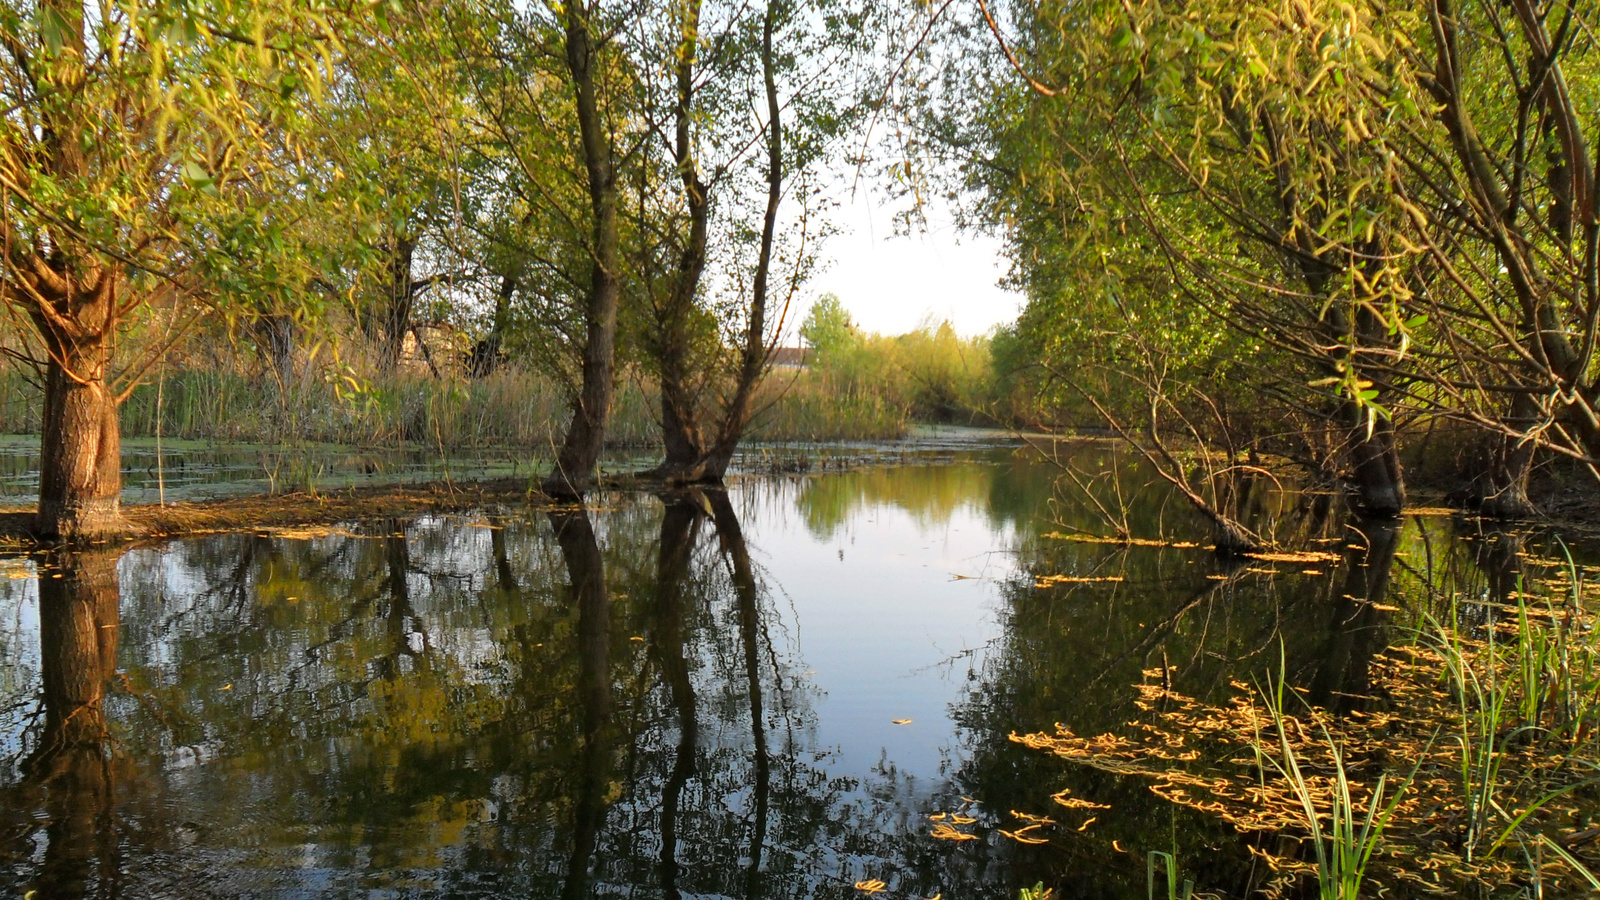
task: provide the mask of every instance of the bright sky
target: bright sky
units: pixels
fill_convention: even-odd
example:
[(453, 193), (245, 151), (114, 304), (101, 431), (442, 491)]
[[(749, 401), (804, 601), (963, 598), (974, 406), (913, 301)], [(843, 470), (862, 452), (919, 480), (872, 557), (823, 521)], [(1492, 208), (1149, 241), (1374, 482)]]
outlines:
[[(1007, 269), (999, 241), (991, 237), (955, 231), (946, 212), (936, 206), (929, 213), (929, 230), (907, 236), (894, 235), (893, 208), (881, 207), (862, 190), (835, 213), (842, 232), (828, 241), (821, 254), (833, 263), (809, 284), (812, 297), (834, 292), (861, 329), (895, 335), (916, 329), (930, 315), (935, 322), (946, 319), (964, 336), (982, 335), (996, 325), (1014, 320), (1020, 311), (1023, 297), (996, 285)], [(805, 310), (793, 322), (803, 321)]]

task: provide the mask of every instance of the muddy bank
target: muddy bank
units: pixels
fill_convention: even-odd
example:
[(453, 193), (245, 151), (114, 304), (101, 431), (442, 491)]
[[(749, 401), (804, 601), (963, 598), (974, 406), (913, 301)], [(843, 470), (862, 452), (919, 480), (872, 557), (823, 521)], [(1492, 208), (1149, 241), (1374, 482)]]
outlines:
[[(494, 504), (516, 503), (542, 508), (554, 505), (541, 495), (530, 493), (526, 479), (503, 479), (469, 483), (398, 484), (353, 489), (335, 493), (290, 493), (234, 497), (212, 500), (124, 506), (128, 529), (123, 540), (139, 541), (194, 534), (328, 524), (376, 516), (408, 516), (433, 512), (459, 511)], [(34, 508), (13, 506), (0, 509), (0, 542), (23, 550), (43, 543), (34, 531)]]

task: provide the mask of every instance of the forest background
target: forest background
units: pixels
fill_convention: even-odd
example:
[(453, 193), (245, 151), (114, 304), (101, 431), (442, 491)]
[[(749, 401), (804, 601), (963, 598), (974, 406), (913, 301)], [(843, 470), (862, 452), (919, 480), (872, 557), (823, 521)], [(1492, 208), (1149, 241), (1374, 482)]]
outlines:
[[(867, 0), (525, 4), (488, 2), (44, 3), (0, 9), (0, 78), (7, 105), (0, 159), (8, 371), (0, 388), (0, 429), (43, 435), (39, 532), (73, 537), (118, 530), (122, 433), (256, 441), (523, 447), (553, 461), (547, 494), (582, 496), (608, 442), (661, 448), (663, 481), (719, 481), (744, 437), (813, 440), (896, 437), (913, 421), (1098, 430), (1148, 445), (1152, 461), (1203, 504), (1219, 507), (1229, 473), (1273, 463), (1347, 493), (1366, 516), (1398, 515), (1418, 479), (1492, 515), (1531, 515), (1530, 478), (1592, 475), (1600, 446), (1600, 197), (1587, 135), (1597, 110), (1592, 12), (1570, 3), (1371, 2), (894, 4)], [(1026, 308), (1017, 322), (978, 339), (934, 323), (897, 337), (861, 333), (833, 297), (811, 303), (806, 284), (826, 262), (831, 210), (865, 171), (898, 188), (910, 231), (928, 198), (955, 205), (965, 226), (1001, 235)], [(802, 360), (776, 353), (797, 328), (810, 350)], [(1165, 433), (1202, 453), (1172, 454)]]

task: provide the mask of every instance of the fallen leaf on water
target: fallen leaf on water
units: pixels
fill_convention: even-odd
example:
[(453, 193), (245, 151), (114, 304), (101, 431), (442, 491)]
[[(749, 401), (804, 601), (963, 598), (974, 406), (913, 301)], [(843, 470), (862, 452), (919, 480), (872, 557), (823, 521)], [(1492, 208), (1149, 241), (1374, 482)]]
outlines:
[(933, 821), (942, 821), (948, 817), (946, 813), (941, 812), (936, 814), (929, 815), (929, 819)]
[(1325, 574), (1325, 571), (1314, 569), (1306, 569), (1301, 572), (1301, 574), (1309, 576), (1320, 576)]
[(1245, 555), (1251, 558), (1267, 562), (1301, 563), (1332, 562), (1338, 561), (1340, 557), (1336, 554), (1324, 551), (1297, 551), (1293, 552), (1271, 552), (1249, 553)]
[(1013, 831), (1000, 830), (1000, 833), (1005, 836), (1024, 844), (1043, 844), (1048, 843), (1048, 839), (1029, 835), (1026, 832), (1039, 828), (1039, 824), (1033, 824), (1013, 832)]
[(1097, 820), (1097, 817), (1091, 817), (1082, 824), (1077, 830), (1077, 831), (1081, 832), (1087, 829), (1091, 824)]
[(903, 719), (896, 719), (892, 720), (892, 724), (899, 725), (904, 725), (911, 724), (913, 720), (909, 718), (905, 718)]
[(952, 815), (949, 820), (955, 824), (970, 824), (976, 822), (976, 818), (967, 816), (957, 815)]
[(874, 894), (885, 890), (886, 884), (880, 880), (872, 879), (874, 880), (859, 881), (854, 884), (855, 888), (868, 894)]
[(1124, 581), (1124, 576), (1078, 576), (1056, 575), (1037, 576), (1035, 587), (1042, 589), (1058, 584), (1120, 583)]
[(1109, 805), (1097, 803), (1087, 800), (1076, 798), (1071, 798), (1063, 796), (1069, 792), (1064, 790), (1052, 795), (1052, 799), (1057, 803), (1069, 809), (1111, 809)]
[(1052, 824), (1056, 824), (1054, 820), (1047, 817), (1034, 815), (1011, 809), (1010, 813), (1012, 816), (1037, 825)]
[(930, 832), (931, 836), (938, 839), (943, 839), (961, 841), (978, 839), (976, 835), (960, 831), (948, 825), (939, 825)]
[(643, 642), (646, 640), (641, 636), (633, 636), (628, 639), (633, 642)]

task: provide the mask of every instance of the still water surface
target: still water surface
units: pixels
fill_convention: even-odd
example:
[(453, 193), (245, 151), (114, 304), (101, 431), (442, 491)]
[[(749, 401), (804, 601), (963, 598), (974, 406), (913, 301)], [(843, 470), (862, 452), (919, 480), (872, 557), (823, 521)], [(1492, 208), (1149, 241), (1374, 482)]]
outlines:
[[(0, 875), (10, 896), (65, 897), (854, 897), (858, 880), (881, 879), (893, 897), (1002, 898), (1041, 880), (1074, 897), (1144, 897), (1146, 852), (1177, 847), (1200, 883), (1245, 892), (1252, 882), (1249, 850), (1234, 836), (1103, 772), (1072, 768), (1007, 740), (1064, 721), (1082, 735), (1114, 730), (1132, 714), (1132, 685), (1163, 664), (1187, 694), (1214, 697), (1281, 664), (1317, 703), (1364, 703), (1375, 654), (1448, 596), (1502, 598), (1528, 563), (1522, 536), (1484, 536), (1468, 520), (1417, 518), (1400, 527), (1345, 528), (1322, 498), (1272, 498), (1260, 514), (1341, 556), (1329, 564), (1228, 569), (1201, 548), (1128, 548), (1052, 538), (1073, 528), (1106, 531), (1045, 464), (1004, 456), (809, 476), (749, 478), (725, 493), (602, 497), (589, 509), (544, 513), (512, 508), (314, 529), (203, 536), (156, 546), (3, 559), (0, 584)], [(1159, 491), (1127, 497), (1139, 533), (1194, 534), (1191, 514)], [(1014, 840), (1018, 812), (1055, 817), (1042, 845)], [(971, 841), (933, 838), (930, 814), (970, 816)], [(1065, 810), (1050, 799), (1063, 789), (1108, 808)], [(1041, 583), (1046, 574), (1098, 580)]]

